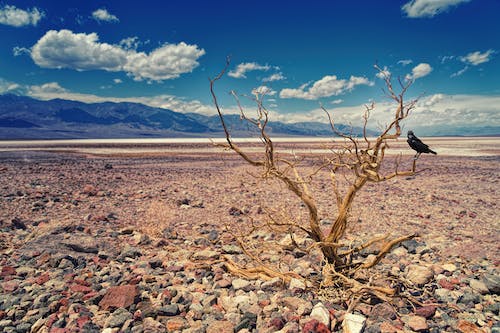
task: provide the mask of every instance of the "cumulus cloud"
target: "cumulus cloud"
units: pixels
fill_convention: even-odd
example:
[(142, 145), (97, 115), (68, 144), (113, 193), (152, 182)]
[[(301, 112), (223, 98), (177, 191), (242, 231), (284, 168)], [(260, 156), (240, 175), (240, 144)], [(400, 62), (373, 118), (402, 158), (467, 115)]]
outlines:
[(97, 33), (74, 33), (69, 30), (50, 30), (31, 48), (31, 56), (34, 62), (41, 67), (48, 68), (68, 68), (81, 71), (90, 70), (102, 70), (114, 72), (125, 71), (136, 80), (150, 80), (159, 81), (177, 78), (182, 74), (190, 72), (200, 64), (196, 60), (206, 53), (196, 45), (189, 45), (183, 42), (176, 44), (166, 44), (152, 51), (148, 54), (116, 45), (100, 42)]
[(14, 6), (6, 5), (0, 9), (0, 24), (2, 24), (17, 27), (25, 26), (29, 25), (36, 26), (41, 19), (45, 16), (44, 12), (39, 9), (35, 7), (31, 9), (26, 10), (20, 9)]
[(251, 63), (241, 63), (233, 70), (228, 72), (228, 76), (235, 78), (246, 78), (246, 73), (250, 71), (268, 71), (271, 67), (268, 65), (261, 65), (257, 63), (253, 62), (249, 62)]
[(95, 10), (92, 14), (92, 18), (99, 22), (119, 22), (119, 20), (116, 16), (109, 13), (105, 8)]
[(408, 80), (415, 80), (419, 78), (425, 77), (431, 73), (433, 69), (432, 68), (429, 64), (425, 63), (420, 63), (412, 69), (412, 73), (407, 75), (406, 78)]
[(412, 0), (401, 7), (403, 11), (407, 17), (414, 18), (419, 18), (426, 17), (431, 18), (438, 14), (446, 11), (452, 7), (459, 5), (463, 3), (469, 2), (471, 0)]
[(119, 84), (123, 82), (121, 79), (117, 78), (113, 79), (113, 81), (115, 84)]
[(491, 60), (493, 53), (494, 55), (494, 50), (489, 49), (491, 50), (485, 51), (487, 52), (482, 53), (479, 51), (472, 52), (466, 55), (467, 56), (460, 57), (460, 60), (465, 63), (471, 65), (476, 66), (480, 64), (485, 63)]
[(282, 98), (296, 98), (310, 100), (315, 100), (324, 97), (336, 96), (352, 90), (356, 85), (367, 85), (371, 86), (375, 84), (364, 77), (351, 76), (349, 80), (343, 79), (338, 79), (336, 75), (328, 75), (315, 82), (307, 90), (306, 88), (311, 84), (305, 84), (297, 88), (286, 88), (281, 90), (279, 96)]
[(285, 80), (286, 78), (280, 71), (279, 73), (275, 73), (261, 80), (264, 82), (272, 82), (276, 81)]

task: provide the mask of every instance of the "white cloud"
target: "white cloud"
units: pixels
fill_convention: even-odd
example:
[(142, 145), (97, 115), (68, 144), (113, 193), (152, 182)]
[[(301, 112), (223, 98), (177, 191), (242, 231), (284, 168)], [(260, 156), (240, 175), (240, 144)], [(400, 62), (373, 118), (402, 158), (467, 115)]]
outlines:
[(287, 88), (281, 90), (279, 96), (282, 98), (296, 98), (310, 100), (315, 100), (324, 97), (336, 96), (352, 90), (356, 85), (367, 85), (371, 86), (375, 84), (364, 77), (351, 76), (349, 80), (339, 79), (334, 75), (328, 75), (315, 82), (306, 91), (306, 88), (311, 84), (304, 84), (297, 89)]
[(442, 64), (448, 61), (452, 60), (456, 58), (454, 55), (449, 55), (451, 56), (442, 56), (441, 58), (441, 62)]
[(179, 44), (166, 44), (154, 50), (148, 54), (141, 52), (128, 52), (127, 61), (123, 67), (125, 71), (132, 74), (136, 80), (149, 79), (159, 81), (167, 79), (178, 78), (181, 74), (190, 72), (200, 64), (196, 60), (206, 53), (203, 49), (199, 49), (197, 45), (189, 45), (181, 41)]
[(386, 79), (384, 78), (389, 77), (391, 76), (391, 72), (388, 70), (387, 66), (383, 66), (385, 67), (382, 70), (382, 71), (377, 72), (376, 76), (381, 79)]
[(335, 105), (340, 104), (344, 101), (341, 99), (337, 99), (330, 102), (330, 103)]
[(428, 17), (430, 18), (436, 15), (446, 11), (450, 8), (457, 5), (471, 1), (469, 0), (411, 0), (411, 1), (402, 6), (402, 10), (406, 13), (407, 17), (414, 18)]
[(403, 59), (401, 60), (400, 60), (396, 63), (399, 64), (400, 64), (404, 66), (408, 65), (414, 62), (412, 61), (414, 60), (408, 59)]
[(469, 68), (470, 67), (466, 66), (465, 67), (458, 71), (454, 73), (452, 73), (450, 77), (456, 77), (460, 76), (466, 72)]
[(140, 52), (115, 45), (100, 42), (97, 33), (74, 33), (69, 30), (50, 30), (31, 48), (31, 56), (35, 63), (41, 67), (48, 68), (68, 68), (81, 71), (90, 70), (102, 70), (114, 72), (125, 71), (136, 80), (151, 80), (158, 81), (176, 78), (182, 74), (190, 72), (200, 64), (196, 60), (206, 52), (195, 45), (189, 45), (183, 42), (176, 44), (166, 44), (148, 53)]
[(119, 20), (116, 16), (109, 13), (105, 8), (95, 10), (92, 14), (92, 18), (99, 22), (119, 22)]
[(285, 80), (286, 78), (280, 71), (279, 73), (275, 73), (261, 80), (264, 82), (272, 82), (276, 81)]
[(425, 63), (420, 63), (412, 69), (412, 74), (408, 74), (406, 77), (407, 80), (416, 80), (416, 79), (424, 77), (430, 74), (433, 69), (432, 68), (429, 64)]
[(119, 42), (119, 45), (123, 48), (129, 50), (137, 50), (140, 44), (139, 38), (135, 36), (134, 37), (130, 37), (123, 39)]
[(17, 46), (13, 48), (13, 52), (14, 56), (19, 56), (25, 54), (30, 54), (31, 51), (28, 49), (24, 47), (19, 47)]
[(10, 5), (6, 5), (2, 8), (0, 8), (0, 24), (8, 25), (10, 26), (19, 27), (23, 26), (30, 25), (36, 26), (41, 19), (45, 16), (44, 12), (35, 7), (31, 9), (25, 10), (20, 9)]
[(228, 72), (228, 76), (235, 78), (246, 78), (246, 73), (250, 71), (257, 71), (255, 70), (264, 71), (268, 71), (271, 67), (268, 65), (261, 65), (257, 63), (253, 62), (249, 63), (241, 63), (233, 70)]
[[(153, 107), (165, 108), (184, 113), (197, 113), (209, 115), (213, 115), (215, 111), (213, 106), (204, 104), (197, 100), (187, 100), (178, 96), (168, 95), (119, 97), (105, 97), (92, 94), (87, 94), (70, 91), (61, 86), (56, 82), (51, 82), (40, 85), (35, 85), (24, 87), (23, 91), (27, 95), (37, 99), (46, 100), (54, 99), (58, 98), (83, 102), (88, 103), (111, 102), (124, 102), (139, 103)], [(235, 114), (239, 112), (236, 108), (226, 108), (225, 112)], [(2, 87), (2, 79), (0, 79), (0, 92)]]
[(121, 79), (117, 78), (113, 79), (113, 81), (115, 84), (119, 84), (123, 82)]
[(466, 55), (467, 56), (460, 57), (460, 60), (465, 63), (471, 65), (476, 66), (480, 64), (485, 63), (491, 60), (492, 55), (494, 54), (494, 50), (489, 49), (491, 50), (485, 51), (487, 52), (481, 53), (480, 51), (472, 52)]
[(253, 95), (261, 95), (272, 96), (276, 94), (276, 91), (267, 86), (263, 85), (253, 89), (252, 92)]
[[(481, 95), (455, 95), (435, 94), (419, 100), (415, 108), (407, 119), (402, 123), (405, 129), (419, 128), (423, 130), (431, 126), (435, 128), (450, 128), (457, 127), (461, 128), (485, 126), (500, 126), (500, 95), (495, 96)], [(331, 113), (337, 123), (348, 124), (355, 126), (362, 126), (363, 122), (362, 114), (365, 109), (364, 105), (337, 107), (330, 109)], [(288, 123), (306, 121), (329, 122), (323, 110), (317, 108), (307, 112), (271, 114), (272, 120), (279, 120)], [(393, 117), (396, 106), (390, 102), (375, 103), (375, 109), (371, 112), (368, 127), (375, 130), (379, 129), (377, 124), (388, 124)]]
[(5, 80), (1, 78), (0, 79), (0, 94), (9, 93), (11, 93), (17, 91), (17, 90), (22, 87), (19, 84)]

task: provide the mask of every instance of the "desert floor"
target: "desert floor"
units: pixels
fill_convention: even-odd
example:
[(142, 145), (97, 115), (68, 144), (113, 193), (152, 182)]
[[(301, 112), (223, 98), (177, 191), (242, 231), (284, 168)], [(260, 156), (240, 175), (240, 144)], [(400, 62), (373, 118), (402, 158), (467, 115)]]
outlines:
[[(0, 142), (0, 220), (2, 248), (1, 267), (15, 266), (15, 259), (39, 255), (45, 251), (61, 251), (59, 243), (74, 241), (72, 231), (62, 238), (48, 230), (74, 230), (76, 226), (87, 235), (96, 235), (93, 239), (81, 238), (82, 245), (88, 241), (111, 256), (120, 254), (119, 244), (97, 245), (100, 230), (126, 235), (138, 233), (156, 241), (176, 234), (182, 242), (148, 244), (148, 253), (167, 250), (174, 253), (184, 246), (201, 251), (211, 246), (200, 241), (200, 236), (222, 235), (224, 227), (244, 230), (249, 222), (238, 213), (256, 218), (268, 211), (285, 212), (297, 218), (306, 214), (300, 202), (279, 182), (259, 178), (261, 170), (253, 168), (232, 153), (207, 143), (161, 142), (54, 142), (40, 144), (29, 142)], [(499, 230), (500, 138), (430, 138), (426, 141), (439, 155), (422, 155), (417, 163), (418, 175), (399, 177), (384, 182), (367, 184), (356, 197), (346, 235), (348, 241), (367, 239), (376, 234), (390, 233), (395, 236), (417, 232), (417, 240), (433, 251), (436, 262), (466, 267), (478, 264), (488, 273), (497, 272), (499, 261)], [(301, 163), (306, 172), (313, 170), (329, 153), (329, 142), (280, 142), (276, 145), (282, 157), (289, 159), (305, 155)], [(335, 215), (335, 202), (329, 174), (321, 170), (311, 183), (326, 229)], [(396, 157), (400, 159), (399, 170), (409, 169), (414, 154), (402, 140), (390, 147), (393, 152), (387, 156), (388, 164), (384, 169), (388, 174), (393, 170)], [(6, 327), (17, 327), (26, 317), (26, 313), (17, 320), (4, 301), (0, 311), (0, 327), (3, 319), (12, 321)], [(13, 287), (7, 283), (12, 279), (2, 275), (4, 297), (10, 289), (19, 292), (22, 281)], [(241, 143), (257, 157), (260, 150), (258, 143)], [(452, 331), (452, 323), (436, 324), (429, 318), (429, 326)], [(114, 327), (103, 319), (95, 323), (96, 327)], [(237, 326), (242, 319), (228, 318)], [(480, 326), (488, 327), (488, 316)], [(156, 320), (165, 325), (157, 315)], [(177, 260), (170, 255), (168, 260)], [(140, 245), (140, 240), (132, 245)], [(42, 273), (36, 271), (34, 277)]]

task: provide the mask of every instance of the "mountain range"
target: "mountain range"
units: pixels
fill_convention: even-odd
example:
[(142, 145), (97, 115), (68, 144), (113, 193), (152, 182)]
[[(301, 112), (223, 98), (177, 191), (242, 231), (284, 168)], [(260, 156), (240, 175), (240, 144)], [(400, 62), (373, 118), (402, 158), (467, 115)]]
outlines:
[[(10, 94), (0, 95), (0, 139), (4, 140), (17, 139), (72, 139), (95, 138), (196, 137), (218, 137), (223, 135), (222, 128), (218, 115), (208, 116), (197, 114), (185, 114), (162, 108), (157, 108), (137, 103), (121, 102), (85, 103), (77, 101), (58, 99), (44, 101), (35, 99), (29, 97)], [(279, 122), (268, 122), (268, 131), (271, 135), (288, 136), (332, 136), (332, 130), (328, 124), (313, 122), (287, 123)], [(247, 122), (241, 120), (239, 115), (227, 115), (225, 119), (233, 137), (242, 137), (255, 136), (256, 132)], [(339, 130), (352, 130), (354, 135), (359, 135), (363, 129), (338, 125)]]

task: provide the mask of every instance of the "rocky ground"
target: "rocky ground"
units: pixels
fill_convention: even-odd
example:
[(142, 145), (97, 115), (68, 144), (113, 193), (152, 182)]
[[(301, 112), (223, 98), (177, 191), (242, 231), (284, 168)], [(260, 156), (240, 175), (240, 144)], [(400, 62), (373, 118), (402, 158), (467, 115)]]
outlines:
[[(376, 273), (400, 282), (400, 295), (391, 304), (374, 300), (359, 303), (351, 313), (346, 312), (349, 304), (336, 302), (294, 278), (288, 285), (279, 280), (251, 280), (230, 274), (225, 267), (225, 256), (240, 264), (246, 260), (240, 249), (224, 232), (225, 224), (239, 230), (245, 227), (244, 214), (256, 215), (269, 208), (295, 210), (301, 208), (280, 184), (259, 182), (250, 173), (256, 173), (232, 155), (192, 152), (187, 147), (185, 153), (124, 156), (81, 155), (69, 152), (31, 151), (0, 152), (0, 332), (371, 332), (500, 332), (499, 315), (500, 304), (498, 194), (500, 157), (496, 156), (481, 157), (423, 156), (418, 167), (427, 170), (416, 176), (400, 178), (383, 183), (367, 185), (357, 199), (347, 236), (348, 240), (368, 238), (375, 233), (391, 232), (395, 236), (418, 231), (420, 236), (399, 246), (377, 266)], [(304, 277), (318, 276), (318, 264), (315, 255), (290, 250), (283, 258), (269, 259)], [(328, 226), (331, 195), (327, 179), (318, 181), (316, 193)], [(287, 240), (284, 235), (264, 235), (282, 243)]]

